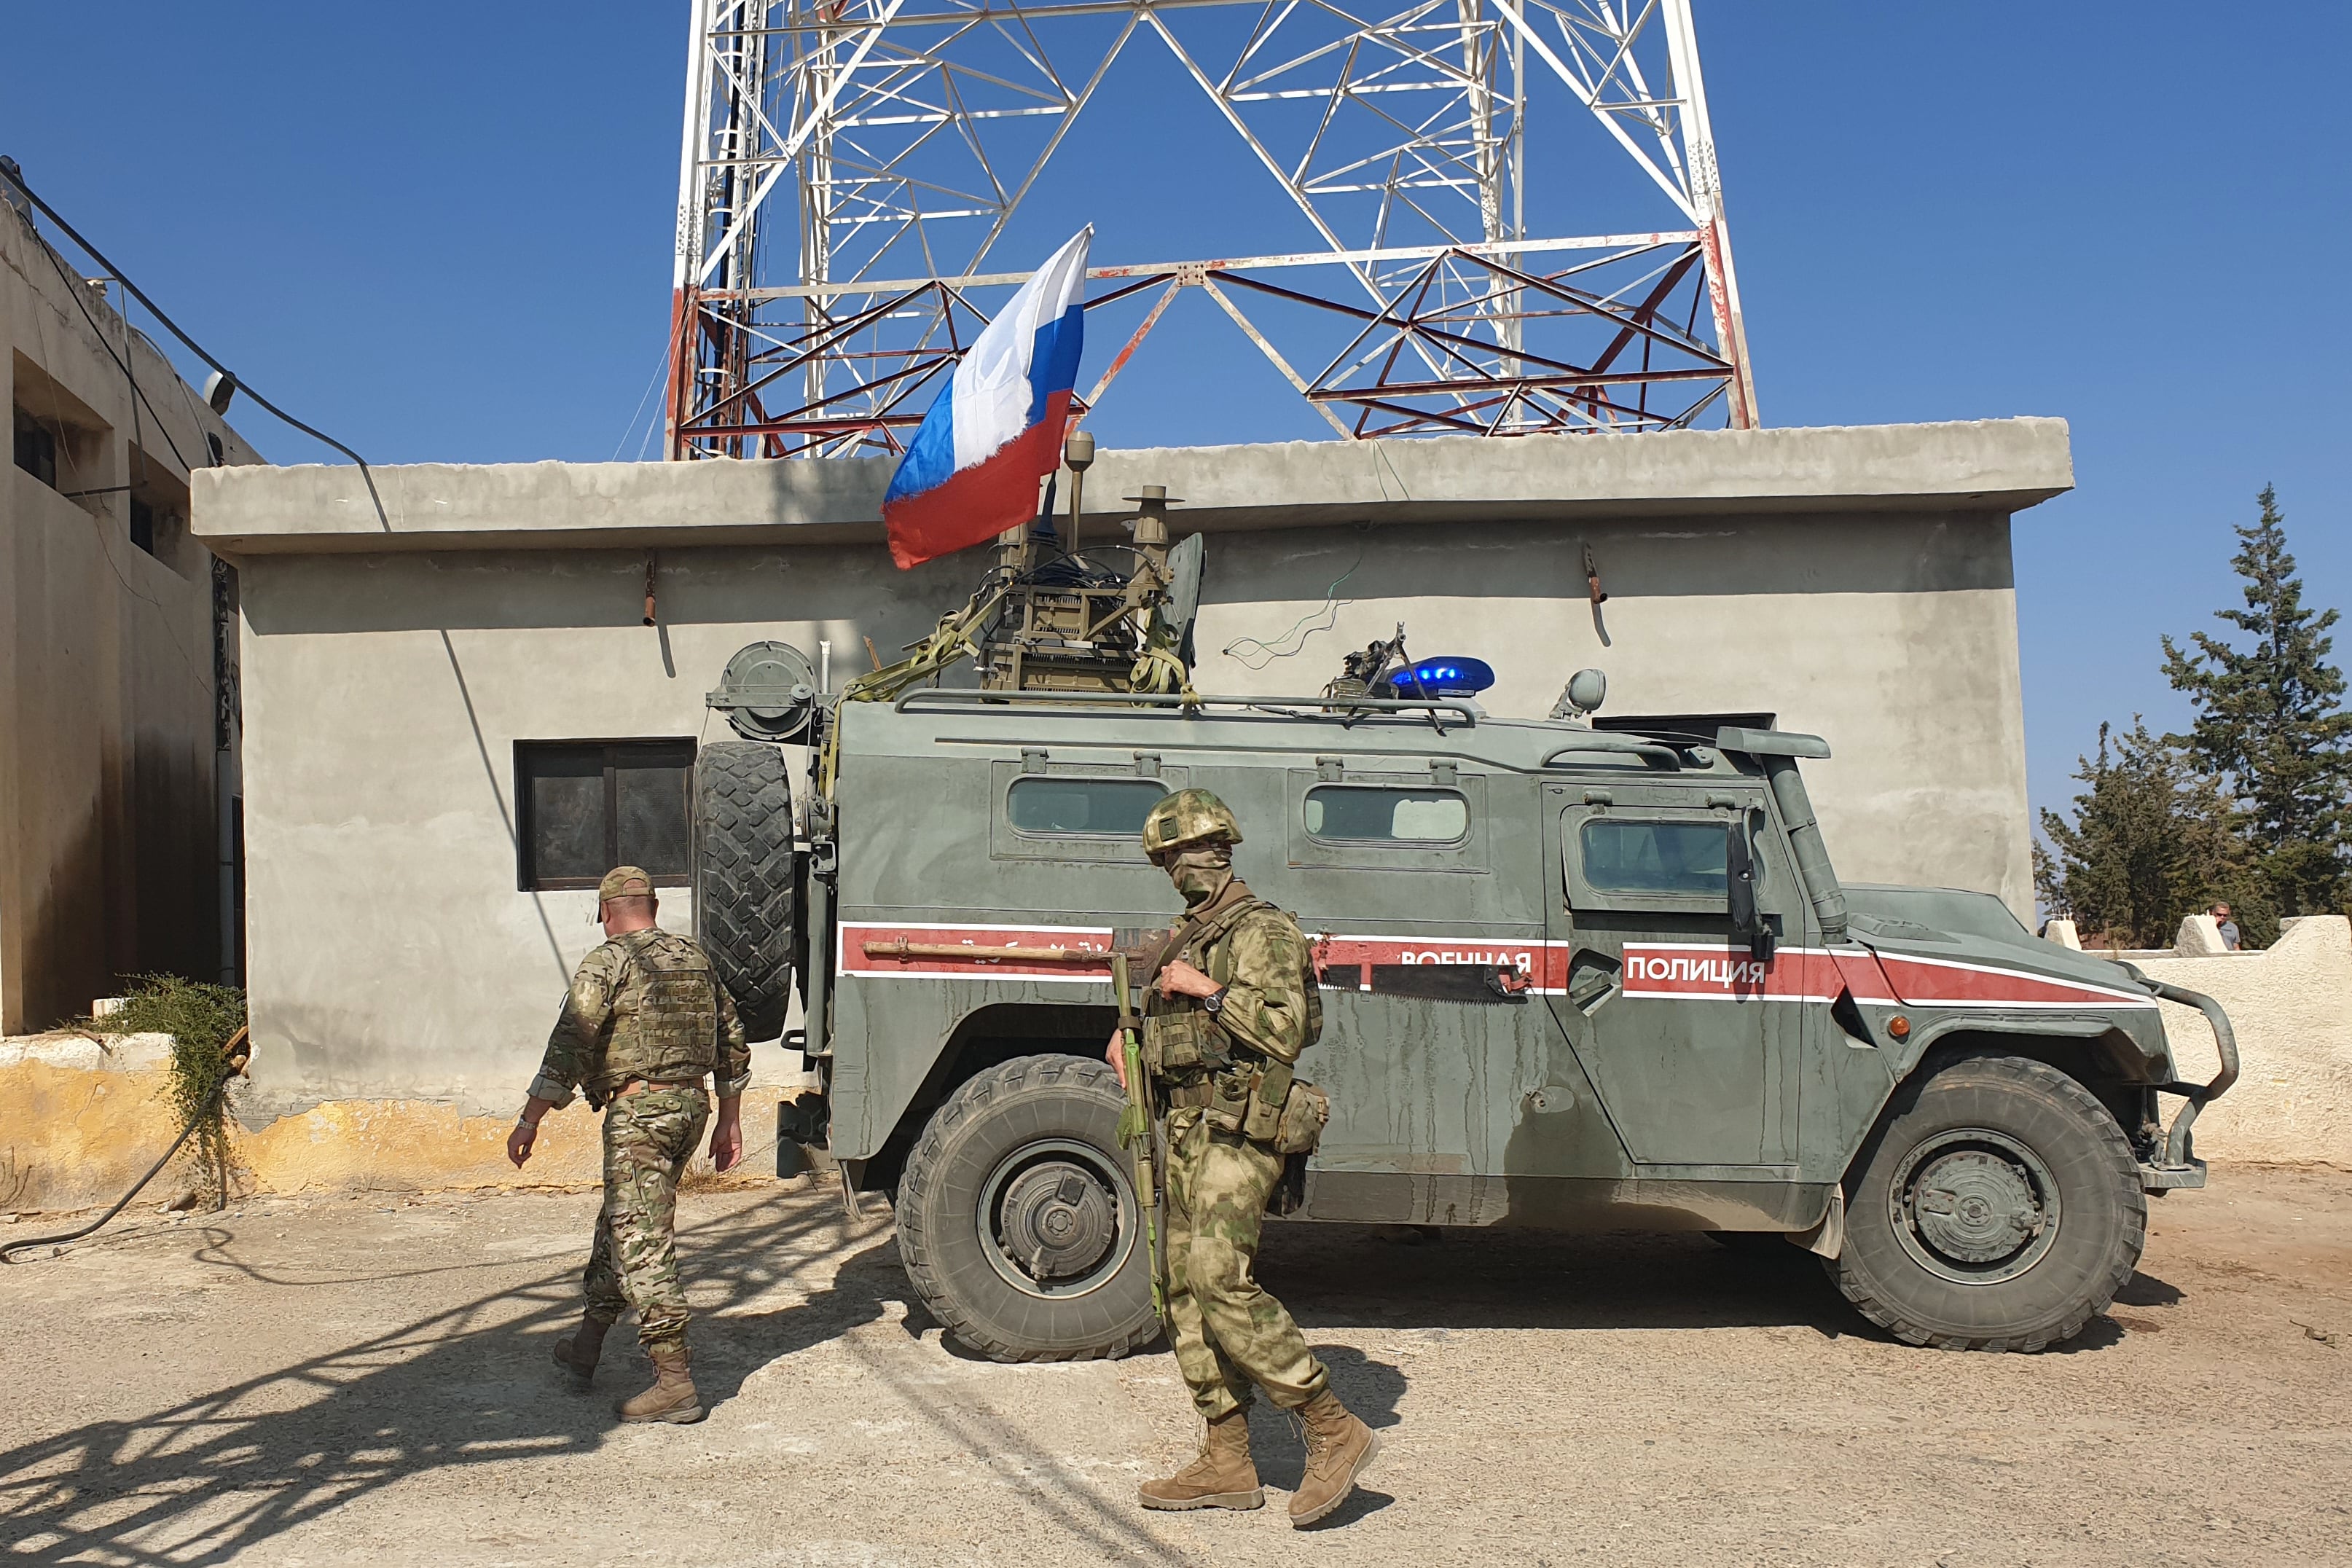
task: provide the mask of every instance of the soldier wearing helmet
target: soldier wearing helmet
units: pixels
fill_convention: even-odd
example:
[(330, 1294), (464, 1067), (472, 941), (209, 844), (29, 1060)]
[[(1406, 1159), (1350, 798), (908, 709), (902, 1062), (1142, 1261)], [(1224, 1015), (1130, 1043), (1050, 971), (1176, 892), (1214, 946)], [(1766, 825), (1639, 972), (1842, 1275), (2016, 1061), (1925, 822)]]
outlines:
[[(1265, 1502), (1249, 1447), (1247, 1412), (1257, 1387), (1305, 1423), (1308, 1466), (1289, 1508), (1293, 1526), (1311, 1524), (1338, 1508), (1377, 1453), (1378, 1438), (1328, 1391), (1327, 1370), (1308, 1350), (1293, 1318), (1253, 1277), (1264, 1212), (1284, 1172), (1286, 1151), (1300, 1147), (1289, 1106), (1312, 1092), (1290, 1070), (1320, 1033), (1320, 1005), (1309, 942), (1291, 916), (1254, 895), (1234, 874), (1232, 851), (1244, 838), (1231, 810), (1208, 790), (1184, 789), (1159, 802), (1143, 826), (1142, 846), (1186, 900), (1186, 916), (1148, 963), (1142, 1056), (1165, 1126), (1167, 1310), (1180, 1369), (1208, 1429), (1197, 1458), (1173, 1476), (1143, 1484), (1139, 1500), (1147, 1509), (1257, 1508)], [(1108, 1057), (1125, 1082), (1122, 1040), (1115, 1035)]]
[(717, 1079), (718, 1111), (709, 1147), (718, 1170), (726, 1171), (741, 1158), (740, 1097), (748, 1086), (751, 1061), (743, 1026), (709, 958), (694, 942), (658, 929), (653, 879), (638, 867), (610, 870), (599, 886), (599, 915), (608, 940), (579, 965), (507, 1151), (518, 1169), (530, 1158), (541, 1116), (572, 1102), (576, 1087), (603, 1110), (604, 1199), (583, 1281), (587, 1303), (579, 1329), (554, 1347), (554, 1360), (585, 1390), (593, 1376), (605, 1334), (626, 1306), (638, 1311), (640, 1341), (656, 1367), (656, 1384), (617, 1407), (623, 1421), (690, 1423), (705, 1414), (691, 1379), (686, 1340), (688, 1308), (677, 1268), (674, 1226), (677, 1184), (712, 1114), (703, 1079)]

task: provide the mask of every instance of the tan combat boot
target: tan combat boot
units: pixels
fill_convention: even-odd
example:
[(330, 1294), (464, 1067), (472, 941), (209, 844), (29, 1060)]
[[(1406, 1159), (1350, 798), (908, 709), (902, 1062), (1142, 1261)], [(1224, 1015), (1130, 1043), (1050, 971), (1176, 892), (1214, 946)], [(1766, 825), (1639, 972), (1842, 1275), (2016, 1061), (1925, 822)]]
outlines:
[(1288, 1508), (1292, 1527), (1302, 1528), (1318, 1521), (1338, 1509), (1353, 1490), (1358, 1478), (1377, 1457), (1380, 1446), (1378, 1435), (1349, 1413), (1327, 1388), (1297, 1411), (1304, 1426), (1307, 1452), (1305, 1473)]
[(590, 1386), (600, 1357), (603, 1342), (613, 1324), (584, 1313), (579, 1327), (570, 1335), (557, 1342), (553, 1350), (553, 1359), (556, 1364), (571, 1374), (578, 1388), (584, 1391)]
[(1179, 1510), (1209, 1508), (1252, 1510), (1263, 1507), (1265, 1497), (1251, 1457), (1246, 1406), (1210, 1422), (1198, 1458), (1174, 1476), (1144, 1483), (1138, 1491), (1142, 1507), (1152, 1510)]
[(646, 1350), (656, 1367), (656, 1382), (649, 1388), (615, 1407), (620, 1419), (626, 1423), (666, 1422), (685, 1425), (701, 1420), (705, 1414), (690, 1374), (690, 1359), (683, 1341), (649, 1345)]

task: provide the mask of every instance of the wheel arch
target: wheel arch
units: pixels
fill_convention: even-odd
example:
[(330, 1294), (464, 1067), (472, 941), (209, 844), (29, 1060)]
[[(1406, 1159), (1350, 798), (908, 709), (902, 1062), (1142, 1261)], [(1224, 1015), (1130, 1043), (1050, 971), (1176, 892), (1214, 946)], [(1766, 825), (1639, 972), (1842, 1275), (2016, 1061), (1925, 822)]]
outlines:
[(934, 1112), (965, 1083), (991, 1068), (1022, 1057), (1043, 1055), (1098, 1056), (1118, 1019), (1117, 1008), (1109, 1004), (1003, 1002), (983, 1005), (961, 1016), (945, 1034), (930, 1068), (893, 1121), (892, 1129), (871, 1157), (856, 1163), (852, 1184), (859, 1191), (895, 1192), (909, 1152)]
[(2011, 1056), (2039, 1061), (2068, 1075), (2098, 1100), (2137, 1149), (2155, 1114), (2154, 1090), (2147, 1059), (2135, 1039), (2109, 1021), (1947, 1019), (1921, 1033), (1913, 1062), (1895, 1080), (1864, 1139), (1849, 1157), (1844, 1175), (1849, 1184), (1874, 1147), (1878, 1134), (1906, 1098), (1904, 1091), (1963, 1059)]

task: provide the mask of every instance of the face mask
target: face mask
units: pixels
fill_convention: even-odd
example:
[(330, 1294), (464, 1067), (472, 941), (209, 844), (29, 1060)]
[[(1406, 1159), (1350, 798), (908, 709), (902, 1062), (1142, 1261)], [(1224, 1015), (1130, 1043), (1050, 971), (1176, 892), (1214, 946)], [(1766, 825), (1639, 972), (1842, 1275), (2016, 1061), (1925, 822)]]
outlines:
[(1215, 896), (1231, 878), (1231, 850), (1225, 846), (1213, 846), (1184, 849), (1171, 859), (1167, 868), (1176, 889), (1184, 897), (1188, 907), (1196, 907)]

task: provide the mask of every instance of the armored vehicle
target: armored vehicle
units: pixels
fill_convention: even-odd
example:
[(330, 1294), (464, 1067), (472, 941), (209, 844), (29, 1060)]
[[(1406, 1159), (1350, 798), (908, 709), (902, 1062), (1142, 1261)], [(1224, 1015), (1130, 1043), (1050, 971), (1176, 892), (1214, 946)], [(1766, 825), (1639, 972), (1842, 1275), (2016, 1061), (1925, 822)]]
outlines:
[[(849, 1194), (887, 1194), (913, 1288), (960, 1341), (1004, 1361), (1118, 1355), (1158, 1334), (1133, 1164), (1115, 1136), (1124, 1100), (1102, 1052), (1118, 1016), (1106, 963), (1030, 963), (992, 951), (1128, 949), (1171, 924), (1179, 902), (1138, 841), (1151, 805), (1186, 785), (1214, 790), (1244, 825), (1235, 865), (1257, 894), (1293, 912), (1314, 942), (1326, 1026), (1298, 1068), (1329, 1095), (1330, 1124), (1288, 1194), (1298, 1220), (1709, 1231), (1728, 1241), (1776, 1236), (1812, 1251), (1859, 1311), (1909, 1343), (2029, 1352), (2068, 1339), (2106, 1306), (2141, 1254), (2147, 1194), (2204, 1184), (2190, 1127), (2237, 1071), (2228, 1021), (2213, 1001), (2035, 937), (1989, 894), (1842, 882), (1801, 770), (1831, 748), (1758, 715), (1596, 721), (1601, 681), (1580, 673), (1549, 721), (1498, 720), (1443, 686), (1449, 669), (1391, 664), (1381, 644), (1323, 694), (1287, 699), (1192, 692), (1182, 656), (1199, 560), (1171, 550), (1150, 498), (1124, 569), (1063, 557), (1058, 589), (1015, 535), (982, 590), (907, 663), (824, 694), (794, 649), (747, 648), (712, 700), (757, 741), (703, 750), (698, 919), (749, 1014), (778, 1028), (788, 982), (803, 1000), (803, 1046), (824, 1092), (785, 1110), (784, 1140), (829, 1145)], [(2203, 1012), (2223, 1067), (2210, 1084), (2184, 1083), (2158, 1014), (2159, 996)], [(1055, 632), (1054, 607), (1086, 614), (1125, 571), (1125, 623), (1116, 638)], [(1052, 677), (1048, 687), (1005, 678), (1004, 626)], [(783, 741), (807, 742), (809, 784), (794, 827)], [(957, 690), (927, 682), (968, 655), (984, 684)]]

